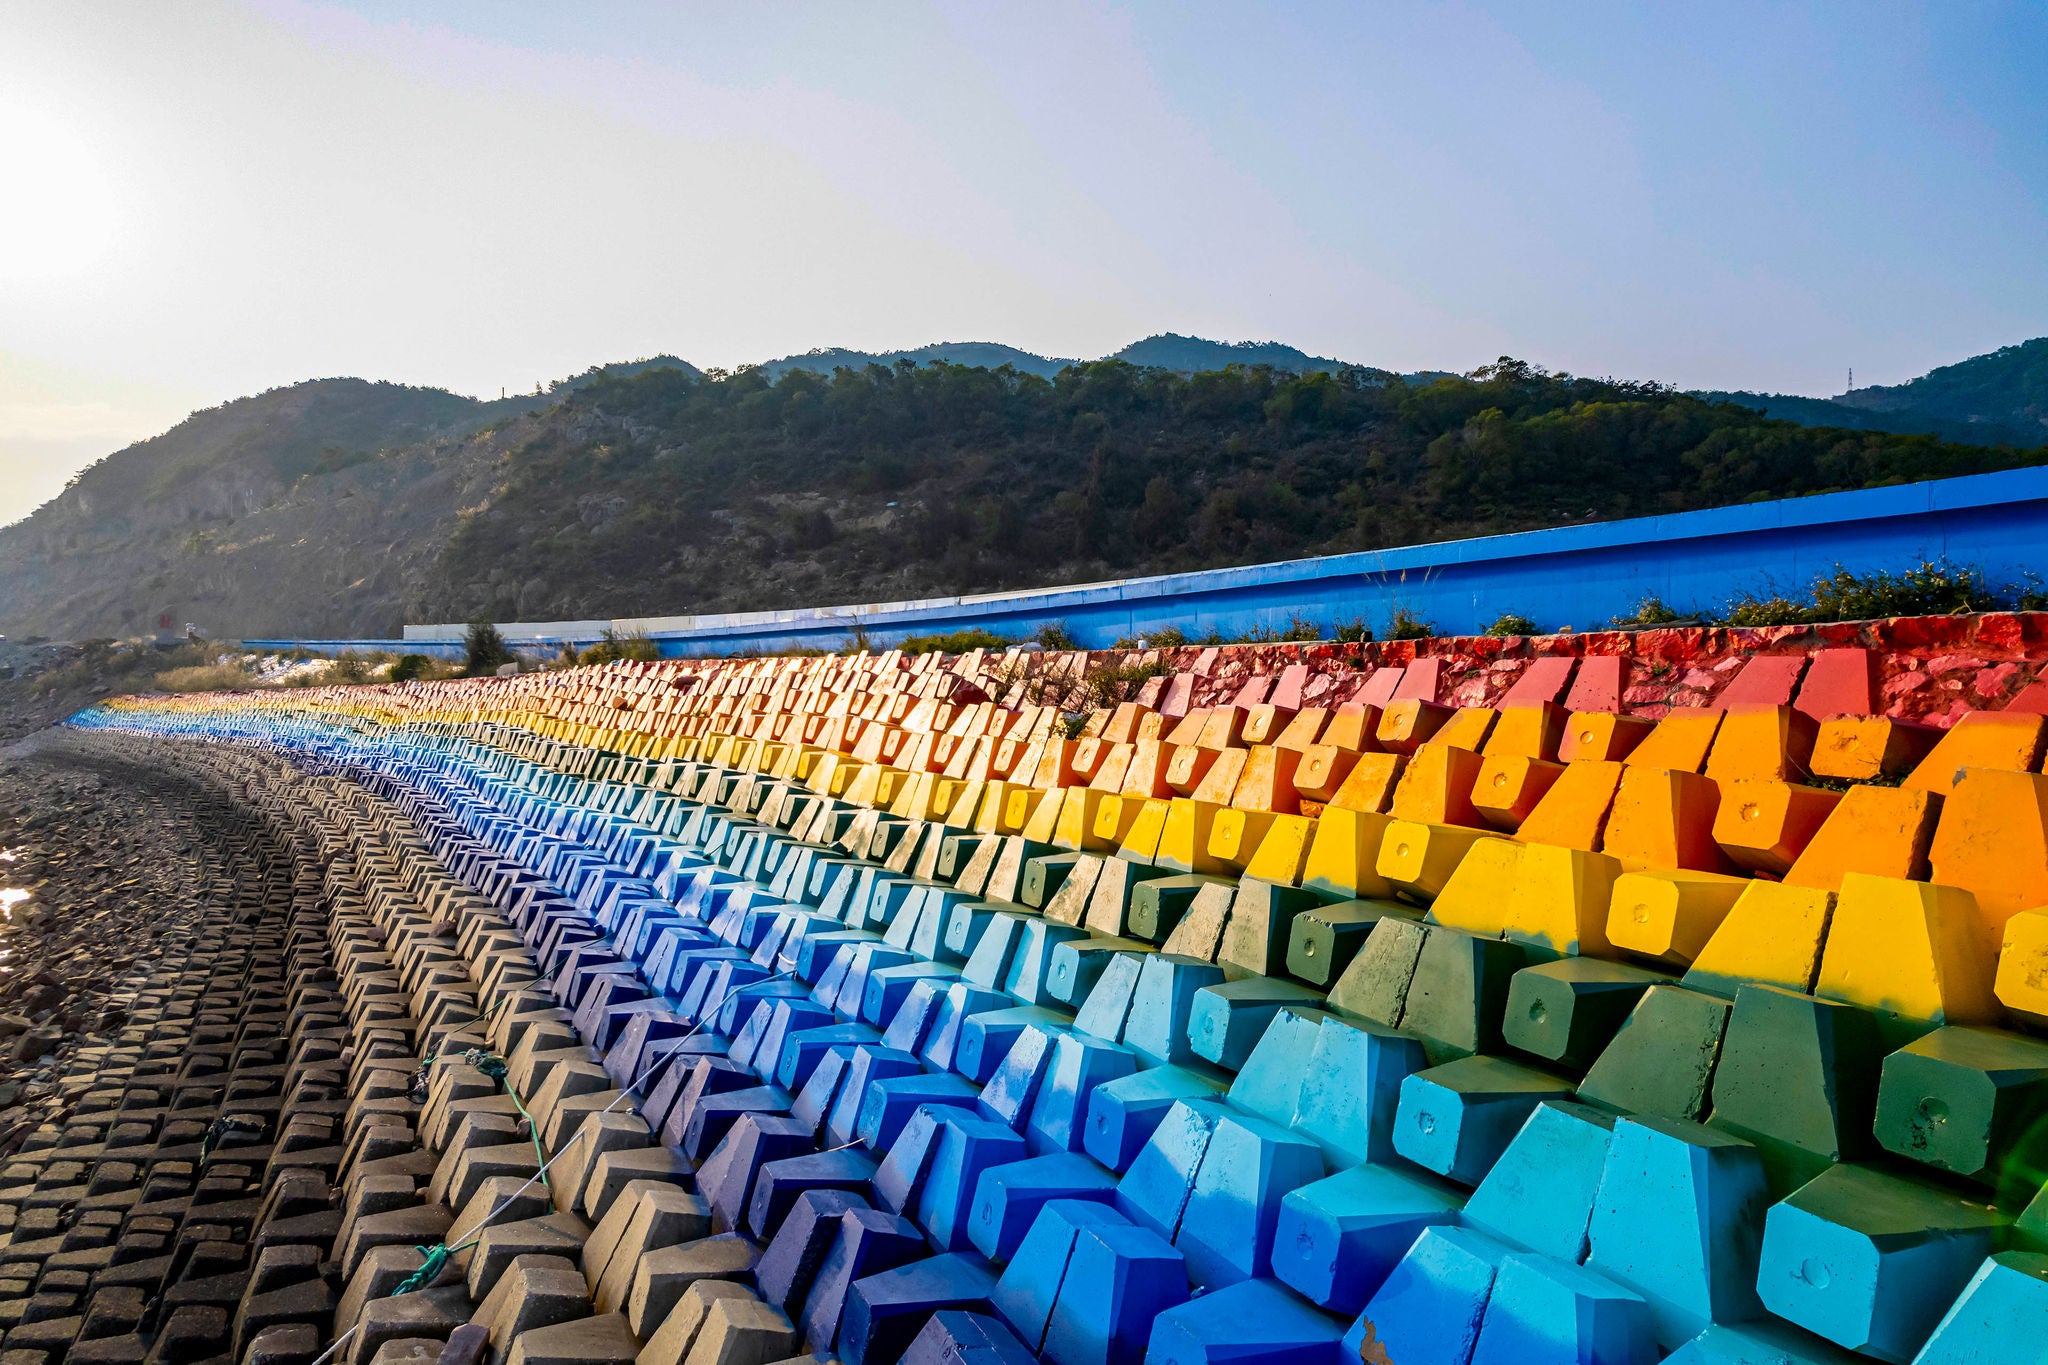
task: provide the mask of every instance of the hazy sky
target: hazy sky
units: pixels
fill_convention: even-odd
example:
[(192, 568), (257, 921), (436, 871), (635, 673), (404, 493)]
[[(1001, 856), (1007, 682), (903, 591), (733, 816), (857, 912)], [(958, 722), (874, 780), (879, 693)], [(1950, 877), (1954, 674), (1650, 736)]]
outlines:
[(1297, 4), (953, 4), (172, 3), (0, 0), (0, 523), (22, 515), (88, 461), (223, 399), (314, 376), (361, 374), (487, 394), (658, 351), (725, 366), (825, 345), (879, 348), (986, 338), (1053, 354), (1095, 356), (1157, 331), (1267, 340), (1390, 368), (1470, 368), (1505, 353), (1577, 372), (1809, 393), (1908, 378), (1935, 365), (2048, 332), (2048, 7), (2041, 4)]

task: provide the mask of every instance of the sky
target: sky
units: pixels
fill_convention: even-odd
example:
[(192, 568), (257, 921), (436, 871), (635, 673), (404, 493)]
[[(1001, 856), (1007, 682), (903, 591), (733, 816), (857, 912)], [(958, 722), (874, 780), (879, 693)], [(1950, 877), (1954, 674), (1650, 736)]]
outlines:
[(24, 515), (85, 464), (209, 405), (312, 377), (356, 374), (494, 396), (605, 363), (664, 352), (726, 368), (825, 345), (877, 349), (988, 339), (1051, 355), (1097, 356), (1159, 331), (1267, 341), (1395, 370), (1470, 369), (1505, 354), (1576, 373), (1819, 395), (1911, 376), (2048, 330), (2048, 5), (2013, 3), (1678, 4), (1070, 3), (550, 3), (492, 0), (134, 4), (0, 0), (0, 525)]

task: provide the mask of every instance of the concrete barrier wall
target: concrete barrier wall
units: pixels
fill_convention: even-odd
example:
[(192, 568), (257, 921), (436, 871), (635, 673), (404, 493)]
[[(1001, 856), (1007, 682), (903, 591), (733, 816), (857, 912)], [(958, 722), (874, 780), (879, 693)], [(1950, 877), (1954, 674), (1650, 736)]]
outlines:
[[(844, 648), (858, 628), (878, 647), (910, 636), (978, 628), (1017, 638), (1058, 622), (1082, 645), (1099, 647), (1174, 625), (1192, 637), (1285, 628), (1297, 616), (1324, 626), (1362, 620), (1379, 636), (1402, 608), (1446, 634), (1474, 634), (1509, 611), (1529, 617), (1543, 630), (1598, 628), (1653, 594), (1676, 609), (1712, 612), (1741, 591), (1798, 593), (1839, 564), (1861, 572), (1904, 569), (1935, 558), (1983, 568), (1995, 586), (2020, 582), (2028, 572), (2048, 573), (2048, 467), (1352, 554), (1031, 591), (766, 612), (500, 625), (509, 643), (541, 651), (595, 641), (607, 628), (650, 635), (667, 657), (795, 648)], [(429, 650), (458, 646), (466, 625), (407, 626), (404, 642), (294, 642), (326, 654), (346, 647)]]

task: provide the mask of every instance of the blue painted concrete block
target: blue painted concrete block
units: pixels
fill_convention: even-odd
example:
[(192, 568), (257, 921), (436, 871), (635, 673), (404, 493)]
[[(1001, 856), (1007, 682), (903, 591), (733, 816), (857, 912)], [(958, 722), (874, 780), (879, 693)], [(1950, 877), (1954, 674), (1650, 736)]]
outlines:
[(1653, 1365), (1660, 1356), (1646, 1303), (1639, 1295), (1607, 1277), (1570, 1262), (1533, 1254), (1516, 1253), (1504, 1257), (1494, 1282), (1471, 1365)]
[(1210, 1141), (1220, 1123), (1232, 1115), (1225, 1105), (1211, 1099), (1173, 1101), (1118, 1184), (1116, 1206), (1134, 1221), (1149, 1226), (1169, 1240), (1174, 1239)]
[(1620, 1118), (1610, 1138), (1607, 1162), (1589, 1225), (1589, 1265), (1642, 1294), (1649, 1303), (1661, 1344), (1671, 1350), (1698, 1334), (1709, 1323), (1737, 1323), (1760, 1316), (1764, 1308), (1756, 1293), (1758, 1254), (1768, 1194), (1760, 1158), (1751, 1144), (1688, 1120)]
[(923, 1068), (917, 1056), (887, 1046), (861, 1045), (855, 1047), (847, 1065), (846, 1076), (826, 1118), (826, 1145), (838, 1146), (855, 1140), (858, 1130), (859, 1114), (869, 1088), (874, 1082), (891, 1077), (922, 1074)]
[(1188, 1030), (1188, 1022), (1196, 993), (1205, 987), (1221, 983), (1226, 978), (1223, 969), (1208, 961), (1179, 955), (1153, 954), (1144, 960), (1125, 1023), (1122, 1041), (1154, 1064), (1182, 1064), (1196, 1060)]
[(1222, 1088), (1207, 1076), (1179, 1067), (1155, 1067), (1100, 1084), (1089, 1099), (1083, 1146), (1089, 1156), (1119, 1173), (1129, 1168), (1173, 1106), (1185, 1100), (1213, 1100)]
[[(1272, 1280), (1248, 1280), (1201, 1296), (1160, 1314), (1154, 1321), (1145, 1358), (1148, 1365), (1335, 1365), (1344, 1359), (1340, 1344), (1345, 1330), (1342, 1321), (1309, 1306)], [(1411, 1365), (1399, 1357), (1399, 1365)]]
[(1004, 1123), (1014, 1130), (1022, 1129), (1050, 1066), (1056, 1033), (1046, 1027), (1030, 1026), (1021, 1031), (985, 1085), (979, 1100), (980, 1111), (986, 1116)]
[(857, 1281), (926, 1257), (930, 1251), (921, 1231), (907, 1218), (875, 1209), (851, 1209), (841, 1215), (840, 1230), (818, 1271), (805, 1306), (803, 1322), (806, 1343), (813, 1352), (829, 1352), (836, 1342), (852, 1286)]
[(1053, 1040), (1052, 1055), (1029, 1114), (1026, 1136), (1034, 1151), (1081, 1151), (1085, 1135), (1088, 1106), (1096, 1087), (1132, 1074), (1137, 1068), (1137, 1055), (1117, 1044), (1077, 1033), (1060, 1035)]
[(1099, 1225), (1079, 1228), (1041, 1348), (1044, 1359), (1054, 1365), (1135, 1365), (1144, 1359), (1152, 1327), (1159, 1315), (1189, 1301), (1188, 1275), (1182, 1253), (1146, 1227)]
[(1432, 1226), (1425, 1229), (1370, 1300), (1346, 1339), (1366, 1361), (1397, 1362), (1401, 1365), (1470, 1365), (1498, 1271), (1513, 1249), (1472, 1229)]
[(922, 1193), (938, 1143), (943, 1106), (919, 1105), (907, 1118), (896, 1138), (889, 1146), (875, 1178), (876, 1201), (894, 1213), (907, 1214), (914, 1209)]
[(1273, 1019), (1284, 1007), (1313, 1008), (1323, 1003), (1321, 994), (1279, 978), (1250, 977), (1208, 986), (1197, 992), (1191, 1005), (1188, 1024), (1190, 1045), (1196, 1056), (1234, 1072), (1241, 1069)]
[(1131, 1226), (1125, 1216), (1109, 1205), (1089, 1201), (1051, 1200), (1042, 1206), (991, 1294), (993, 1308), (1034, 1354), (1041, 1350), (1047, 1326), (1063, 1286), (1076, 1237), (1086, 1228)]
[(1426, 1227), (1457, 1225), (1464, 1194), (1457, 1187), (1412, 1167), (1361, 1164), (1292, 1191), (1283, 1198), (1272, 1250), (1273, 1273), (1319, 1307), (1350, 1317), (1361, 1311)]
[(862, 1100), (857, 1127), (858, 1139), (873, 1151), (888, 1150), (914, 1110), (926, 1104), (970, 1108), (978, 1101), (979, 1089), (959, 1076), (936, 1073), (919, 1073), (871, 1081)]
[[(1710, 1326), (1666, 1357), (1663, 1365), (1858, 1365), (1868, 1358), (1856, 1356), (1793, 1326), (1769, 1318), (1737, 1324)], [(1971, 1365), (1993, 1365), (1999, 1357), (1986, 1357)]]
[(2018, 1350), (2048, 1351), (2048, 1255), (2014, 1251), (1986, 1257), (1915, 1360), (1913, 1365), (1991, 1365), (2009, 1358)]
[(1129, 953), (1116, 955), (1107, 963), (1084, 999), (1075, 1021), (1076, 1031), (1110, 1042), (1121, 1040), (1130, 1007), (1146, 957)]
[(941, 1120), (940, 1136), (915, 1217), (941, 1251), (961, 1251), (971, 1247), (970, 1216), (976, 1188), (982, 1174), (990, 1168), (1020, 1161), (1029, 1155), (1024, 1139), (1005, 1124), (965, 1113), (948, 1111)]
[(1282, 1200), (1288, 1193), (1322, 1178), (1326, 1170), (1319, 1145), (1286, 1129), (1249, 1116), (1234, 1115), (1218, 1122), (1211, 1136), (1172, 1241), (1187, 1255), (1189, 1274), (1196, 1284), (1213, 1286), (1272, 1274), (1271, 1256)]
[(1316, 1036), (1315, 1045), (1301, 1080), (1292, 1127), (1324, 1144), (1337, 1163), (1388, 1162), (1397, 1159), (1393, 1138), (1403, 1086), (1409, 1076), (1428, 1067), (1428, 1058), (1420, 1041), (1378, 1025), (1326, 1016)]
[(1478, 1185), (1539, 1103), (1547, 1099), (1570, 1099), (1573, 1090), (1569, 1081), (1498, 1057), (1471, 1056), (1411, 1074), (1403, 1081), (1392, 1140), (1397, 1152), (1420, 1166), (1466, 1185)]
[(1587, 1231), (1604, 1169), (1614, 1119), (1605, 1112), (1572, 1102), (1546, 1101), (1536, 1108), (1473, 1193), (1465, 1209), (1466, 1222), (1516, 1245), (1576, 1264), (1583, 1261), (1588, 1250)]
[(802, 1320), (804, 1306), (822, 1264), (840, 1230), (841, 1216), (849, 1210), (866, 1207), (866, 1201), (858, 1193), (841, 1189), (816, 1189), (798, 1193), (755, 1267), (754, 1278), (763, 1298), (782, 1310), (795, 1322)]
[(1076, 1153), (1060, 1152), (989, 1168), (982, 1173), (976, 1186), (968, 1230), (974, 1247), (993, 1262), (1010, 1261), (1045, 1205), (1056, 1200), (1082, 1200), (1107, 1204), (1113, 1202), (1117, 1181), (1114, 1175), (1086, 1157)]
[(897, 1361), (935, 1313), (946, 1308), (981, 1313), (989, 1312), (988, 1298), (996, 1279), (979, 1257), (950, 1252), (855, 1281), (847, 1297), (838, 1339), (838, 1354), (847, 1365)]
[(902, 1355), (900, 1365), (1034, 1365), (1036, 1358), (998, 1319), (986, 1314), (949, 1309), (936, 1312)]

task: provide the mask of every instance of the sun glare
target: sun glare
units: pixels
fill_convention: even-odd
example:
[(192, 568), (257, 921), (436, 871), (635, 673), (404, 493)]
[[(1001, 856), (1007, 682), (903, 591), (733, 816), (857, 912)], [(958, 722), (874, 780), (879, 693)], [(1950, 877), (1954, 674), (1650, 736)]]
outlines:
[(0, 103), (0, 278), (28, 283), (75, 275), (94, 266), (114, 241), (117, 228), (118, 195), (100, 157), (88, 142), (61, 119), (36, 109)]

